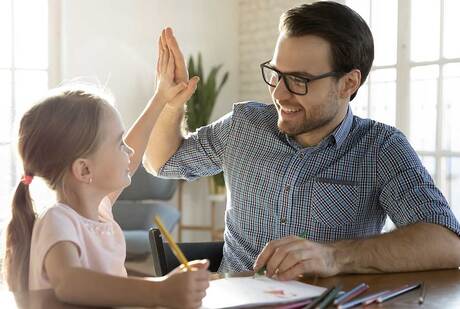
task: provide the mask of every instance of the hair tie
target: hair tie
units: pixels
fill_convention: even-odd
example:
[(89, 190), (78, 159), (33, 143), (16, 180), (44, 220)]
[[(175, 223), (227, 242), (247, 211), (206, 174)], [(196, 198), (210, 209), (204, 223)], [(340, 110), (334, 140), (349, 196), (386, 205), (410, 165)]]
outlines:
[(24, 175), (23, 177), (22, 175), (21, 182), (25, 185), (30, 185), (33, 179), (33, 176), (31, 175)]

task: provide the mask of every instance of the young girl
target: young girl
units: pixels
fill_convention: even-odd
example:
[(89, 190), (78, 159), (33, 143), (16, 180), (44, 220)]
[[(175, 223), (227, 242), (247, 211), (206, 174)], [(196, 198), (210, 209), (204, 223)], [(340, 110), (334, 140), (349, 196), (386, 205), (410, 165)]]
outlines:
[[(47, 289), (52, 288), (60, 301), (81, 304), (103, 306), (164, 306), (178, 308), (198, 308), (209, 284), (206, 261), (193, 261), (194, 271), (186, 272), (178, 269), (162, 278), (128, 278), (124, 267), (125, 253), (125, 243), (121, 229), (113, 218), (111, 208), (124, 187), (130, 185), (130, 177), (140, 164), (149, 136), (161, 110), (167, 105), (188, 100), (195, 90), (197, 79), (192, 79), (187, 83), (174, 81), (174, 59), (165, 41), (164, 30), (159, 42), (159, 54), (157, 68), (157, 87), (154, 95), (141, 115), (125, 136), (120, 116), (110, 104), (110, 99), (94, 90), (64, 88), (53, 90), (49, 96), (26, 112), (20, 123), (19, 136), (19, 153), (23, 160), (24, 175), (18, 185), (12, 201), (12, 218), (6, 230), (6, 252), (4, 260), (4, 274), (8, 285), (12, 291)], [(57, 203), (36, 218), (28, 188), (36, 175), (42, 177), (56, 193)]]

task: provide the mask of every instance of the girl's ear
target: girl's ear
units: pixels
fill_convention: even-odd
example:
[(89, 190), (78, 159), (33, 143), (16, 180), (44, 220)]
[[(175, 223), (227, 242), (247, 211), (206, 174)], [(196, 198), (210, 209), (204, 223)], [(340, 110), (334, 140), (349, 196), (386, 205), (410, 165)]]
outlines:
[(356, 69), (355, 69), (345, 74), (341, 79), (341, 86), (339, 92), (339, 97), (344, 98), (350, 98), (353, 93), (360, 87), (361, 81), (361, 74), (360, 70)]
[(90, 167), (89, 162), (87, 159), (79, 158), (73, 162), (72, 167), (72, 174), (75, 178), (77, 180), (84, 183), (89, 184), (92, 182), (92, 176)]

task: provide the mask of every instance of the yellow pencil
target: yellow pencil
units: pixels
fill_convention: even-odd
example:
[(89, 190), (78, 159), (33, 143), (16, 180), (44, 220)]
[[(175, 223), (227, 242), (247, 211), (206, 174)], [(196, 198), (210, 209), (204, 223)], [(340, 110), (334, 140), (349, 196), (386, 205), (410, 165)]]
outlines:
[(166, 238), (169, 244), (172, 251), (178, 259), (180, 263), (184, 265), (187, 268), (188, 272), (192, 270), (188, 263), (188, 261), (185, 256), (181, 250), (177, 245), (172, 237), (162, 223), (161, 219), (157, 216), (154, 216), (154, 221), (160, 230), (160, 231)]

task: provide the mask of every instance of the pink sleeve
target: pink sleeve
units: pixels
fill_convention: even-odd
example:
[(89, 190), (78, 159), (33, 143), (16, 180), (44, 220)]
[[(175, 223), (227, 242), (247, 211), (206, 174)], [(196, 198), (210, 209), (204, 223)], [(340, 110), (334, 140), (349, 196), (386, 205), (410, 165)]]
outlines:
[(79, 234), (78, 225), (74, 218), (66, 211), (57, 207), (49, 210), (41, 223), (40, 231), (37, 231), (38, 237), (37, 241), (38, 241), (40, 245), (36, 247), (45, 255), (53, 245), (61, 241), (69, 241), (74, 243), (78, 248), (80, 253), (81, 242), (78, 236)]
[(34, 231), (35, 237), (33, 240), (34, 244), (33, 243), (34, 253), (31, 249), (31, 261), (34, 266), (32, 267), (38, 267), (42, 269), (42, 275), (46, 277), (44, 266), (46, 256), (50, 249), (57, 243), (65, 241), (74, 243), (78, 250), (79, 256), (81, 256), (81, 248), (82, 244), (79, 235), (78, 226), (74, 218), (64, 209), (57, 207), (52, 207), (46, 214), (38, 224), (36, 231)]

